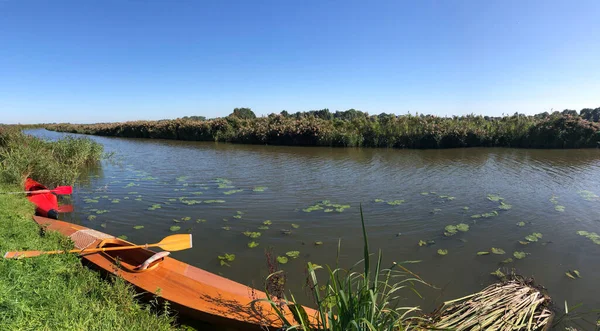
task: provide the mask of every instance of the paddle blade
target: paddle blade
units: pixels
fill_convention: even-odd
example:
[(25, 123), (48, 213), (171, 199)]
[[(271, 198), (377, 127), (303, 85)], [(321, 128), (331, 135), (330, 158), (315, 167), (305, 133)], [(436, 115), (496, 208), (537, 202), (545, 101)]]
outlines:
[(178, 235), (173, 235), (166, 237), (155, 245), (166, 251), (176, 251), (188, 249), (192, 247), (192, 234), (176, 234)]
[(58, 195), (68, 195), (72, 194), (73, 188), (72, 190), (72, 186), (60, 186), (50, 191)]
[(3, 257), (6, 259), (15, 259), (29, 257), (33, 257), (41, 255), (45, 252), (42, 251), (10, 251), (12, 252), (7, 252)]
[(70, 205), (62, 205), (58, 207), (58, 212), (61, 213), (66, 213), (73, 212), (73, 209), (74, 211), (73, 205), (68, 204)]

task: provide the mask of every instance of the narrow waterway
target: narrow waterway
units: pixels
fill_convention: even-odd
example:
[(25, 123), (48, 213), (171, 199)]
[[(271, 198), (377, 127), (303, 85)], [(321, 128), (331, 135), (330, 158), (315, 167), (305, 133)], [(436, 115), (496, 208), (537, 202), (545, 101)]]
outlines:
[[(416, 286), (425, 299), (421, 299), (411, 292), (406, 292), (404, 304), (419, 305), (429, 311), (445, 300), (475, 292), (497, 279), (489, 274), (499, 268), (506, 273), (513, 269), (520, 274), (533, 277), (548, 289), (557, 305), (582, 303), (581, 311), (600, 307), (597, 282), (600, 278), (600, 238), (595, 241), (593, 233), (600, 233), (600, 150), (535, 150), (486, 148), (435, 150), (408, 150), (259, 146), (176, 141), (90, 137), (115, 154), (111, 162), (105, 161), (81, 179), (71, 199), (76, 211), (64, 218), (113, 235), (124, 235), (136, 243), (154, 242), (171, 233), (193, 233), (194, 247), (190, 250), (172, 253), (174, 257), (196, 266), (246, 284), (261, 288), (267, 272), (264, 249), (271, 247), (277, 257), (296, 250), (300, 255), (281, 266), (288, 274), (288, 289), (303, 294), (306, 261), (335, 266), (338, 240), (341, 239), (340, 265), (348, 268), (362, 257), (359, 205), (363, 207), (372, 252), (383, 251), (385, 265), (406, 260), (422, 261), (405, 266), (442, 290)], [(29, 134), (54, 139), (65, 134), (41, 130), (28, 130)], [(235, 260), (222, 267), (218, 256), (235, 253)], [(577, 269), (582, 278), (571, 279), (565, 273)], [(446, 226), (467, 224), (468, 231), (461, 225), (457, 231)], [(249, 248), (249, 242), (258, 243), (257, 247)], [(439, 249), (447, 251), (446, 255), (437, 254)], [(517, 259), (513, 252), (525, 253)], [(501, 263), (510, 257), (514, 262)], [(490, 255), (477, 255), (486, 250)], [(430, 244), (420, 246), (421, 240)]]

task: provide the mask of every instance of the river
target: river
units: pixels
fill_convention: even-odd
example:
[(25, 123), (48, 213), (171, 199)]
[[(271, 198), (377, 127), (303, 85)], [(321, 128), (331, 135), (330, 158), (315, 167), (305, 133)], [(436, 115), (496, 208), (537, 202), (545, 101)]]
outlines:
[[(348, 268), (363, 257), (359, 207), (362, 203), (372, 253), (383, 250), (385, 266), (395, 261), (422, 260), (405, 266), (441, 289), (415, 285), (425, 299), (405, 291), (402, 304), (418, 305), (428, 312), (444, 301), (478, 291), (497, 279), (489, 274), (499, 268), (532, 277), (547, 288), (558, 307), (582, 303), (581, 312), (600, 307), (597, 282), (600, 278), (600, 246), (577, 231), (600, 233), (600, 198), (593, 195), (600, 195), (600, 149), (570, 150), (536, 150), (497, 148), (430, 150), (405, 150), (237, 145), (217, 143), (115, 138), (89, 136), (116, 155), (84, 176), (76, 186), (71, 199), (76, 211), (63, 219), (115, 235), (124, 235), (135, 243), (153, 243), (172, 233), (171, 226), (179, 226), (177, 233), (193, 233), (194, 248), (171, 254), (175, 258), (242, 283), (262, 289), (267, 270), (264, 249), (270, 247), (278, 257), (290, 251), (299, 251), (299, 257), (281, 266), (288, 276), (288, 288), (298, 295), (304, 292), (306, 262), (335, 266), (338, 239), (341, 243), (340, 265)], [(444, 236), (445, 226), (469, 224), (469, 231)], [(32, 135), (53, 139), (66, 134), (40, 130), (27, 130)], [(235, 254), (235, 260), (222, 267), (217, 256), (225, 253)], [(492, 247), (502, 249), (506, 254), (476, 255), (483, 251), (490, 252)], [(570, 270), (578, 270), (582, 278), (572, 279), (564, 274)], [(245, 231), (262, 233), (258, 239), (247, 238)], [(513, 252), (526, 252), (525, 259), (515, 259)], [(436, 242), (430, 245), (419, 246), (419, 240)], [(258, 247), (248, 248), (250, 241), (258, 243)], [(313, 208), (308, 208), (324, 200), (330, 201)], [(446, 255), (437, 254), (439, 249), (448, 251)], [(502, 264), (509, 257), (515, 262)], [(472, 217), (489, 213), (488, 217)]]

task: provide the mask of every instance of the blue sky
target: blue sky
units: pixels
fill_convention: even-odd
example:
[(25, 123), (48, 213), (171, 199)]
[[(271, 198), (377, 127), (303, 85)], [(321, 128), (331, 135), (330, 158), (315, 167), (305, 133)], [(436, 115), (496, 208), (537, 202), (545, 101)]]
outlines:
[(258, 115), (287, 110), (291, 112), (327, 108), (333, 111), (353, 108), (373, 113), (429, 113), (443, 116), (472, 113), (490, 115), (519, 112), (530, 114), (546, 111), (600, 106), (600, 1), (328, 1), (145, 1), (141, 0), (61, 1), (0, 0), (0, 123), (75, 122), (79, 123), (171, 118), (189, 115), (226, 116), (236, 107), (251, 107)]

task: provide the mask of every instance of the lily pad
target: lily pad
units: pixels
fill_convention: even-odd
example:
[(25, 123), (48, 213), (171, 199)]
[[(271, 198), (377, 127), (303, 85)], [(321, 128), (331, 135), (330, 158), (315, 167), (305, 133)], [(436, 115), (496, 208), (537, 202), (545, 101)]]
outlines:
[(110, 211), (106, 210), (98, 210), (97, 209), (96, 214), (102, 214), (107, 213)]
[(225, 200), (204, 200), (203, 202), (208, 204), (215, 203), (225, 203)]
[(233, 218), (237, 219), (241, 219), (243, 217), (240, 215), (234, 215)]
[(226, 253), (223, 255), (218, 256), (219, 261), (221, 266), (230, 266), (229, 263), (234, 261), (236, 256), (233, 254)]
[(86, 217), (88, 218), (87, 219), (90, 221), (92, 221), (96, 219), (98, 217), (94, 215), (90, 215)]
[(159, 209), (161, 208), (161, 204), (153, 204), (152, 206), (147, 209), (150, 210), (154, 210)]
[(277, 262), (280, 264), (286, 264), (288, 262), (288, 258), (285, 256), (278, 256), (277, 258)]
[(132, 229), (139, 230), (144, 228), (144, 226), (142, 225), (137, 225), (132, 227), (134, 228)]
[(260, 230), (268, 230), (269, 228), (269, 227), (265, 225), (262, 225), (257, 228)]
[(556, 205), (555, 208), (555, 210), (559, 212), (563, 212), (565, 211), (565, 207), (561, 205)]
[(497, 208), (504, 210), (508, 210), (512, 208), (512, 205), (508, 204), (505, 203), (501, 201), (501, 203), (499, 207)]
[(195, 192), (191, 192), (192, 195), (203, 195), (203, 192), (197, 191)]
[(95, 199), (88, 198), (83, 200), (85, 201), (83, 202), (88, 203), (98, 203), (99, 201)]
[(578, 270), (574, 270), (572, 271), (574, 275), (575, 275), (579, 278), (581, 278), (580, 272)]
[(536, 242), (538, 241), (538, 237), (533, 235), (529, 235), (525, 237), (526, 240), (530, 242)]
[(505, 254), (505, 251), (503, 249), (499, 248), (492, 247), (491, 250), (492, 253), (495, 254), (502, 255), (500, 254)]
[(499, 279), (503, 281), (507, 280), (506, 279), (506, 275), (500, 271), (500, 268), (497, 269), (497, 270), (491, 273), (491, 275), (495, 276)]
[(481, 252), (477, 252), (478, 257), (479, 256), (484, 255), (488, 255), (491, 253), (487, 251), (479, 251)]
[(244, 190), (242, 189), (237, 189), (235, 190), (231, 190), (223, 192), (223, 194), (228, 195), (229, 195), (241, 192)]
[(589, 239), (596, 244), (600, 245), (600, 235), (594, 232), (581, 231), (577, 231), (577, 235), (578, 234), (581, 236), (583, 236)]
[(425, 246), (427, 246), (427, 242), (422, 240), (420, 240), (418, 244), (420, 247)]
[(318, 246), (323, 244), (323, 242), (321, 241), (316, 241), (315, 240), (314, 245)]
[(175, 226), (171, 226), (170, 229), (171, 232), (175, 232), (180, 230), (180, 226), (174, 225)]
[(387, 204), (390, 205), (400, 205), (404, 203), (406, 201), (404, 200), (395, 200), (391, 201), (388, 201)]
[(522, 227), (526, 225), (526, 223), (522, 221), (517, 223), (516, 224), (516, 225)]
[(118, 238), (123, 240), (127, 240), (129, 238), (125, 235), (121, 235), (119, 236), (118, 237)]
[(596, 201), (600, 200), (600, 197), (593, 192), (586, 190), (577, 191), (579, 192), (577, 193), (583, 198), (588, 201)]
[(514, 257), (518, 259), (522, 259), (526, 257), (527, 255), (527, 253), (520, 251), (515, 251), (513, 254)]
[(281, 232), (282, 234), (287, 235), (291, 235), (292, 233), (292, 231), (287, 229), (282, 229)]
[(299, 251), (289, 251), (287, 252), (286, 253), (286, 257), (287, 255), (290, 259), (291, 258), (295, 259), (299, 257), (300, 253)]
[(191, 220), (191, 217), (187, 216), (188, 217), (182, 217), (181, 220), (183, 221), (187, 221)]
[(462, 208), (462, 209), (466, 211), (470, 209), (470, 208), (466, 206)]
[(500, 263), (506, 264), (514, 262), (513, 261), (513, 259), (512, 258), (508, 258), (504, 260)]
[(263, 192), (268, 188), (264, 186), (256, 186), (258, 187), (254, 187), (253, 190), (255, 192)]
[(458, 231), (456, 226), (454, 225), (447, 225), (445, 228), (444, 236), (452, 236), (456, 234), (457, 232)]
[(103, 223), (99, 225), (103, 228), (106, 228), (107, 226), (107, 224), (105, 223)]
[(198, 219), (197, 218), (196, 223), (204, 223), (208, 220), (204, 219)]
[(437, 254), (438, 254), (442, 256), (444, 256), (448, 254), (448, 250), (444, 249), (439, 249), (437, 250)]
[(496, 194), (488, 194), (487, 197), (488, 200), (495, 202), (497, 202), (501, 200), (503, 200), (505, 199), (500, 196)]
[(383, 199), (378, 199), (380, 198), (374, 200), (375, 203), (382, 203), (386, 201)]
[(430, 195), (429, 194), (429, 192), (421, 192), (420, 194), (424, 196)]
[(248, 243), (248, 247), (250, 248), (254, 248), (260, 245), (258, 244), (260, 243), (254, 242), (256, 241), (252, 241)]
[(464, 223), (461, 223), (457, 225), (456, 228), (458, 231), (465, 232), (469, 231), (469, 225), (468, 225)]
[(228, 231), (232, 228), (229, 226), (223, 226), (222, 229)]
[(291, 226), (292, 228), (297, 229), (300, 227), (298, 224), (296, 224), (292, 223)]
[(262, 224), (267, 225), (272, 225), (272, 221), (268, 220), (266, 220), (262, 222), (264, 223)]
[(258, 238), (262, 235), (260, 234), (262, 233), (258, 232), (244, 231), (243, 234), (248, 237), (254, 239)]

